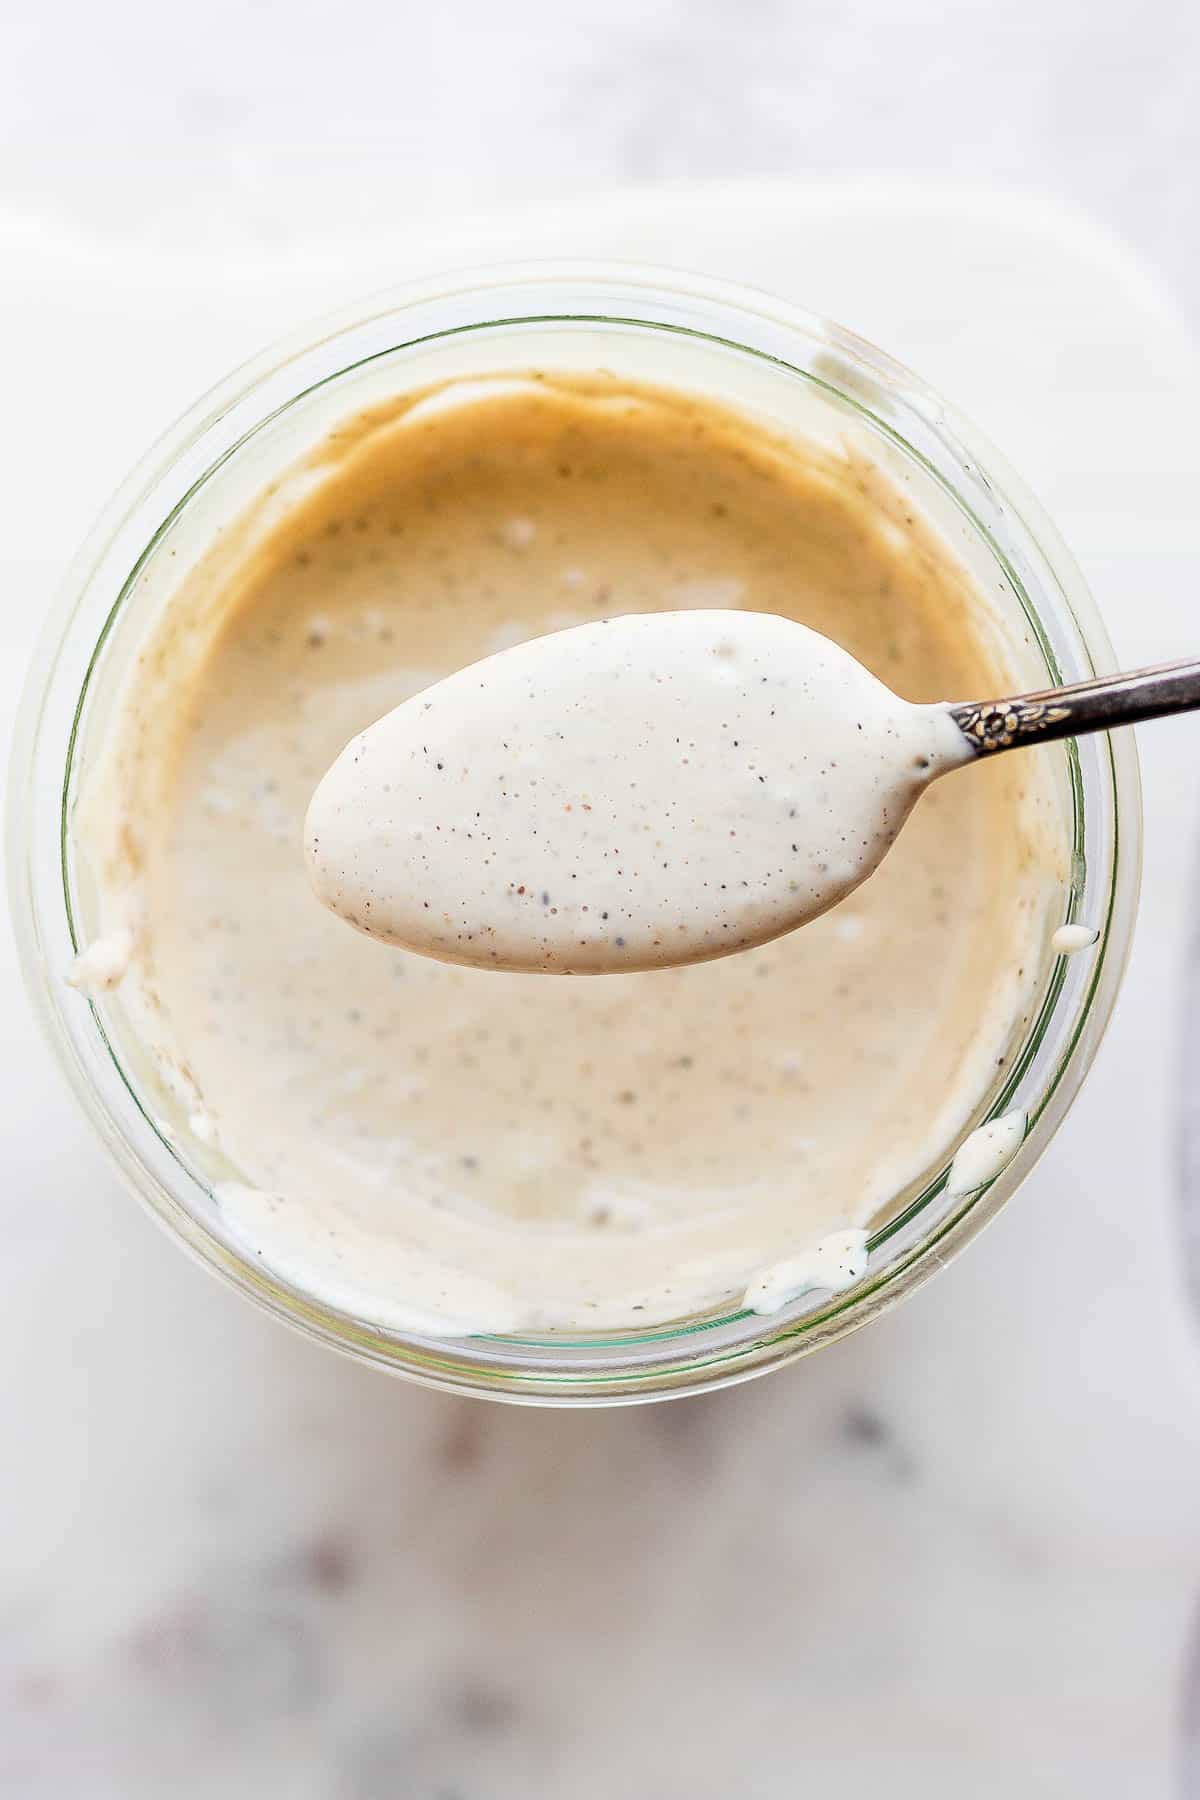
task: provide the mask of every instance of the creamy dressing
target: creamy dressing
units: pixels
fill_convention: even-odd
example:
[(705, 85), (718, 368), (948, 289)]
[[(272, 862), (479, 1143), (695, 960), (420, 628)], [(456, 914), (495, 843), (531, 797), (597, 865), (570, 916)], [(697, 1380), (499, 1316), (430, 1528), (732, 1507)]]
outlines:
[[(1068, 861), (1054, 747), (1031, 749), (929, 787), (877, 872), (831, 913), (772, 943), (691, 967), (564, 982), (465, 967), (387, 947), (347, 928), (315, 899), (305, 868), (303, 818), (320, 780), (343, 747), (412, 696), (507, 645), (622, 615), (719, 610), (716, 635), (812, 627), (915, 705), (1032, 685), (1022, 664), (950, 551), (876, 469), (858, 459), (772, 438), (761, 426), (704, 403), (599, 377), (449, 387), (349, 421), (285, 484), (228, 526), (155, 623), (71, 825), (99, 922), (137, 920), (134, 942), (106, 946), (85, 965), (112, 1041), (163, 1132), (214, 1188), (218, 1226), (243, 1253), (320, 1301), (404, 1330), (632, 1329), (793, 1292), (821, 1245), (889, 1217), (937, 1172), (1003, 1077), (1042, 994)], [(709, 766), (765, 788), (731, 744)], [(720, 663), (734, 700), (740, 653)]]
[(764, 943), (820, 915), (874, 872), (929, 779), (972, 758), (971, 746), (946, 709), (903, 702), (835, 643), (793, 620), (760, 613), (713, 610), (637, 615), (584, 624), (502, 652), (422, 691), (353, 739), (322, 781), (307, 815), (306, 845), (314, 888), (326, 905), (367, 935), (452, 962), (562, 973), (630, 971), (700, 961)]
[(67, 970), (65, 978), (69, 985), (86, 992), (104, 992), (116, 988), (123, 979), (131, 963), (135, 947), (135, 933), (131, 927), (120, 927), (96, 938), (74, 957)]
[(830, 1234), (801, 1256), (773, 1265), (748, 1287), (743, 1303), (747, 1309), (763, 1315), (773, 1314), (805, 1292), (816, 1289), (832, 1292), (844, 1291), (864, 1276), (868, 1262), (868, 1232), (859, 1228)]
[(1099, 929), (1079, 923), (1061, 925), (1054, 933), (1051, 939), (1051, 948), (1059, 955), (1072, 955), (1092, 946), (1099, 940)]
[(994, 1180), (1013, 1158), (1023, 1142), (1027, 1128), (1027, 1117), (1024, 1111), (1016, 1110), (981, 1125), (967, 1137), (957, 1151), (950, 1168), (946, 1190), (952, 1197), (961, 1197), (973, 1192)]

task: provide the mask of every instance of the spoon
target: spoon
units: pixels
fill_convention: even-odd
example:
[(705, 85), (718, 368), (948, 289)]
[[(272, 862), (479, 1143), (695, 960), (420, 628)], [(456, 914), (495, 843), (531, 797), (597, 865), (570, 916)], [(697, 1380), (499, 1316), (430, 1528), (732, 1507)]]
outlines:
[(876, 869), (926, 785), (950, 770), (1017, 747), (1200, 707), (1200, 662), (1191, 661), (1006, 699), (922, 706), (902, 700), (838, 645), (792, 620), (752, 612), (695, 611), (627, 616), (574, 627), (502, 651), (414, 695), (351, 742), (323, 778), (309, 808), (304, 835), (310, 875), (322, 903), (369, 936), (444, 960), (490, 968), (567, 974), (621, 972), (702, 961), (763, 943), (813, 919), (850, 893)]

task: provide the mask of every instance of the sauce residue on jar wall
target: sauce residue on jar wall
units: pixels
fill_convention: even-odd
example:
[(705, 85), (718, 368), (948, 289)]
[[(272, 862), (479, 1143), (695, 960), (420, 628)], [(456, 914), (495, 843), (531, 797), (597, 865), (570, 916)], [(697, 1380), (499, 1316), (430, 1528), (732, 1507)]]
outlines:
[(760, 1276), (836, 1233), (858, 1230), (936, 1167), (1002, 1074), (1039, 994), (1066, 861), (1056, 764), (1039, 748), (934, 785), (869, 883), (803, 931), (732, 958), (650, 974), (553, 981), (453, 966), (376, 944), (329, 914), (311, 894), (301, 849), (304, 812), (322, 775), (344, 745), (409, 695), (506, 644), (617, 614), (740, 608), (795, 619), (832, 638), (910, 701), (1018, 689), (1020, 660), (948, 548), (869, 462), (773, 437), (757, 422), (689, 397), (602, 378), (502, 380), (405, 398), (347, 422), (286, 482), (226, 530), (153, 627), (105, 756), (83, 794), (74, 827), (101, 889), (137, 909), (130, 971), (104, 1003), (112, 1032), (155, 1062), (168, 1128), (202, 1117), (226, 1232), (249, 1254), (314, 1295), (362, 1317), (462, 1329), (637, 1327), (735, 1303)]

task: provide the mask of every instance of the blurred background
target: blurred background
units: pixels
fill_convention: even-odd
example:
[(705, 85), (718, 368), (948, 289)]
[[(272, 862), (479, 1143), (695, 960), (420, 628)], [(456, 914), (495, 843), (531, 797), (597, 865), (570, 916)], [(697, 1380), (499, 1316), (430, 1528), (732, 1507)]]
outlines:
[[(608, 1800), (616, 1793), (694, 1800), (815, 1788), (866, 1798), (1200, 1797), (1200, 1366), (1189, 1290), (1200, 1136), (1190, 1129), (1190, 906), (1197, 728), (1186, 720), (1145, 735), (1148, 836), (1144, 923), (1118, 1018), (1083, 1099), (1036, 1175), (960, 1264), (879, 1325), (765, 1382), (667, 1406), (569, 1415), (487, 1406), (401, 1385), (294, 1338), (188, 1264), (134, 1208), (71, 1108), (32, 1026), (7, 938), (0, 945), (0, 1041), (5, 1237), (0, 1249), (0, 1795), (7, 1799)], [(40, 615), (92, 514), (150, 440), (222, 370), (329, 303), (413, 270), (532, 250), (652, 256), (770, 285), (869, 332), (960, 399), (1027, 475), (1067, 534), (1129, 661), (1200, 650), (1196, 320), (1200, 299), (1200, 10), (1189, 0), (859, 0), (515, 0), (202, 2), (42, 0), (7, 14), (0, 63), (0, 314), (6, 333), (0, 568), (0, 712), (10, 715)]]
[(55, 221), (100, 241), (222, 251), (395, 233), (424, 218), (586, 193), (615, 183), (865, 173), (1009, 184), (1079, 206), (1147, 255), (1193, 306), (1200, 298), (1195, 179), (1200, 162), (1200, 16), (1188, 0), (1013, 0), (1000, 7), (983, 0), (858, 0), (612, 0), (604, 6), (544, 0), (449, 0), (435, 7), (367, 0), (179, 6), (122, 0), (97, 8), (73, 0), (13, 9), (0, 84), (5, 200), (34, 221)]

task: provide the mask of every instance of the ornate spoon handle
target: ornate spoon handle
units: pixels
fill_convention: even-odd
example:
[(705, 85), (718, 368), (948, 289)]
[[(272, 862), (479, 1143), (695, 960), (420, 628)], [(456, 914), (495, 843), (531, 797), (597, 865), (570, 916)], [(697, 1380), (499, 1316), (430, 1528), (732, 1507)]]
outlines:
[(978, 754), (1101, 730), (1105, 730), (1200, 707), (1200, 660), (1193, 659), (1002, 700), (955, 704), (949, 711)]

